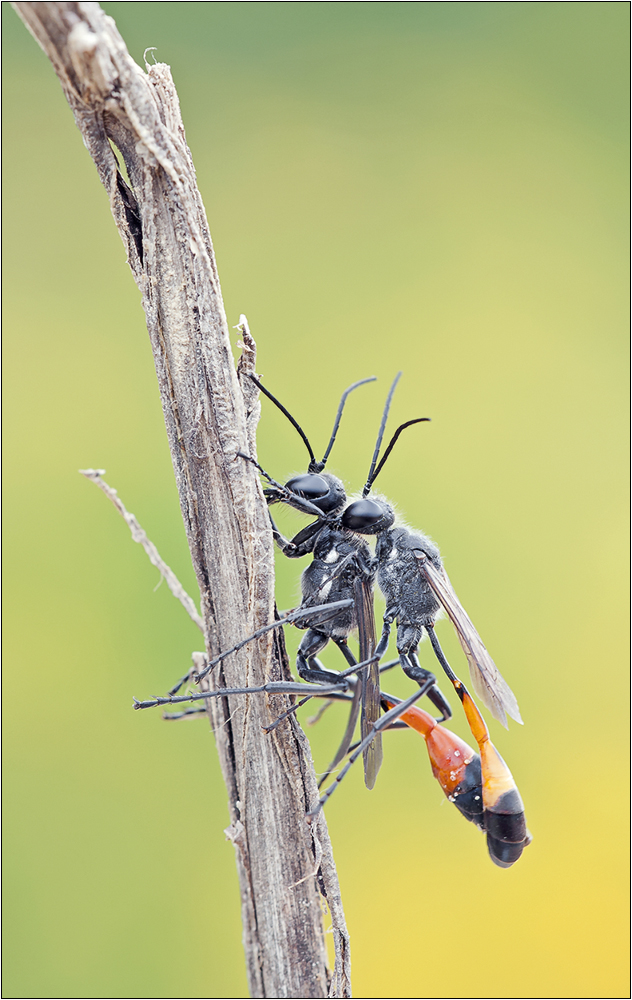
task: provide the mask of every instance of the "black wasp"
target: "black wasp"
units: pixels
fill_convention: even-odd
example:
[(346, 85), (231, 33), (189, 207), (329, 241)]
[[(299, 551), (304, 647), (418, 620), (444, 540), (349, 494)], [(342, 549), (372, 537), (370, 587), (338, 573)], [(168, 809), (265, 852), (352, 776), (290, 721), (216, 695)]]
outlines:
[[(509, 780), (493, 778), (499, 772), (509, 772), (490, 742), (486, 727), (467, 691), (450, 666), (441, 648), (434, 629), (435, 622), (442, 608), (446, 610), (456, 630), (468, 661), (475, 690), (496, 718), (507, 726), (507, 715), (522, 723), (515, 697), (496, 667), (481, 639), (458, 599), (443, 567), (437, 546), (426, 536), (396, 524), (393, 508), (384, 498), (367, 496), (403, 430), (428, 418), (417, 418), (402, 424), (396, 429), (378, 465), (382, 440), (393, 395), (401, 374), (397, 374), (388, 394), (362, 499), (350, 502), (337, 521), (335, 530), (345, 529), (363, 535), (376, 535), (377, 580), (386, 602), (382, 635), (374, 654), (373, 668), (386, 651), (393, 621), (397, 623), (397, 650), (402, 668), (437, 705), (436, 694), (443, 698), (435, 684), (435, 677), (418, 662), (418, 647), (424, 632), (428, 635), (434, 652), (464, 705), (471, 729), (480, 745), (485, 764), (487, 804), (485, 816), (496, 816), (498, 811), (506, 813), (508, 844), (519, 845), (519, 857), (527, 840), (522, 804), (510, 774)], [(400, 710), (394, 702), (381, 700), (394, 719)], [(379, 696), (379, 676), (372, 672), (372, 698)], [(361, 745), (370, 744), (371, 734), (365, 726)], [(498, 859), (500, 847), (495, 852), (490, 845), (491, 856)], [(518, 847), (507, 847), (509, 857)], [(374, 719), (374, 739), (379, 730)], [(274, 500), (283, 501), (283, 496), (274, 495)], [(323, 801), (336, 785), (334, 781)], [(361, 661), (366, 660), (361, 647)], [(372, 647), (365, 641), (365, 649)]]
[[(386, 602), (382, 635), (375, 653), (379, 658), (385, 653), (393, 621), (397, 623), (397, 648), (402, 666), (408, 675), (422, 683), (429, 674), (419, 664), (417, 653), (419, 643), (425, 632), (429, 637), (434, 653), (453, 684), (456, 676), (449, 665), (436, 637), (434, 624), (442, 608), (446, 611), (456, 631), (469, 664), (474, 690), (496, 718), (506, 727), (508, 715), (522, 724), (515, 696), (499, 672), (470, 619), (457, 598), (443, 566), (438, 548), (427, 536), (396, 524), (393, 506), (382, 497), (369, 496), (372, 487), (402, 431), (411, 425), (429, 419), (418, 418), (400, 425), (394, 433), (381, 461), (377, 465), (384, 422), (384, 418), (361, 499), (352, 502), (345, 509), (340, 518), (343, 527), (360, 535), (376, 535), (377, 580)], [(390, 390), (385, 410), (386, 415), (401, 372), (397, 374)]]
[[(375, 378), (364, 379), (350, 385), (341, 397), (329, 442), (322, 459), (317, 461), (307, 436), (296, 420), (274, 395), (253, 376), (249, 376), (259, 388), (284, 414), (296, 429), (307, 448), (310, 460), (307, 473), (291, 478), (284, 486), (275, 481), (249, 455), (240, 455), (257, 467), (271, 485), (264, 492), (269, 505), (281, 502), (316, 518), (289, 541), (283, 537), (271, 517), (273, 536), (277, 545), (288, 558), (298, 558), (309, 554), (313, 558), (301, 577), (302, 600), (300, 608), (285, 620), (307, 630), (298, 650), (296, 663), (298, 675), (307, 683), (334, 686), (339, 693), (353, 687), (352, 707), (348, 726), (332, 767), (347, 753), (361, 706), (362, 733), (365, 737), (380, 714), (378, 667), (375, 662), (364, 666), (361, 685), (354, 685), (349, 675), (356, 671), (358, 663), (348, 646), (348, 636), (358, 628), (361, 661), (369, 661), (373, 656), (375, 645), (375, 630), (373, 616), (373, 582), (375, 575), (375, 561), (365, 540), (359, 535), (340, 527), (340, 514), (348, 501), (342, 481), (324, 470), (338, 431), (346, 400), (352, 391)], [(342, 674), (325, 669), (317, 657), (331, 639), (340, 650), (349, 666)], [(365, 779), (368, 787), (373, 787), (381, 762), (381, 744), (379, 734), (365, 752)], [(220, 661), (216, 658), (195, 679), (200, 680)], [(449, 715), (449, 707), (443, 698), (444, 717)], [(169, 694), (175, 694), (177, 685)]]
[[(302, 602), (300, 608), (284, 619), (307, 630), (297, 653), (297, 671), (304, 681), (319, 684), (338, 684), (344, 691), (349, 683), (340, 674), (326, 670), (316, 657), (332, 638), (351, 667), (357, 663), (347, 645), (347, 637), (357, 626), (354, 591), (355, 578), (361, 578), (371, 590), (375, 572), (374, 561), (368, 546), (361, 536), (334, 527), (347, 500), (342, 480), (324, 470), (336, 439), (348, 395), (357, 388), (376, 379), (371, 377), (357, 381), (344, 391), (339, 403), (330, 439), (322, 459), (318, 461), (307, 436), (296, 420), (277, 398), (250, 373), (249, 378), (284, 414), (297, 431), (306, 447), (310, 458), (307, 473), (291, 478), (284, 486), (273, 480), (252, 457), (238, 452), (239, 457), (252, 463), (273, 487), (264, 491), (268, 504), (282, 502), (317, 519), (290, 540), (285, 539), (270, 516), (274, 542), (288, 558), (297, 558), (310, 554), (314, 559), (301, 576)], [(188, 672), (168, 693), (174, 696), (184, 683), (192, 678), (199, 683), (222, 657), (209, 663), (197, 675)], [(242, 642), (231, 651), (242, 647)]]
[(301, 576), (302, 607), (350, 599), (354, 603), (326, 621), (309, 628), (297, 651), (297, 671), (302, 679), (315, 683), (330, 683), (339, 681), (339, 675), (324, 668), (316, 658), (331, 639), (340, 649), (350, 666), (355, 666), (357, 662), (348, 648), (347, 640), (352, 631), (358, 626), (354, 594), (354, 582), (359, 578), (371, 589), (375, 573), (374, 561), (367, 543), (356, 534), (340, 530), (339, 517), (347, 501), (344, 485), (340, 479), (324, 470), (338, 431), (347, 396), (360, 386), (376, 379), (371, 377), (354, 383), (345, 390), (340, 401), (328, 446), (322, 459), (318, 462), (306, 434), (288, 410), (254, 376), (249, 376), (264, 394), (282, 411), (299, 433), (307, 448), (310, 458), (307, 473), (293, 477), (282, 488), (263, 473), (272, 484), (264, 493), (269, 505), (282, 502), (304, 513), (316, 512), (317, 518), (288, 541), (280, 532), (271, 517), (273, 537), (280, 550), (290, 559), (312, 554), (312, 561)]
[[(515, 696), (501, 675), (457, 597), (444, 570), (437, 546), (426, 536), (395, 523), (394, 509), (384, 498), (367, 496), (403, 430), (428, 418), (416, 418), (398, 426), (378, 464), (381, 443), (392, 397), (402, 373), (398, 373), (389, 391), (362, 499), (350, 502), (339, 519), (343, 528), (365, 535), (376, 535), (377, 580), (386, 602), (382, 635), (374, 654), (378, 661), (386, 652), (392, 624), (397, 623), (397, 649), (403, 669), (422, 689), (401, 704), (384, 694), (381, 701), (386, 713), (374, 727), (382, 728), (397, 718), (424, 734), (435, 775), (448, 796), (468, 818), (486, 831), (490, 857), (503, 868), (514, 864), (531, 838), (526, 828), (523, 804), (510, 772), (490, 740), (487, 728), (471, 697), (450, 666), (436, 637), (434, 626), (441, 609), (445, 609), (456, 630), (469, 664), (474, 688), (495, 717), (507, 726), (507, 715), (522, 723)], [(480, 748), (480, 757), (471, 754), (466, 772), (455, 766), (464, 753), (453, 741), (459, 739), (413, 704), (420, 694), (432, 689), (435, 676), (420, 666), (417, 651), (424, 632), (428, 635), (432, 648), (463, 704), (468, 724)], [(368, 734), (320, 801), (322, 806), (370, 737)]]

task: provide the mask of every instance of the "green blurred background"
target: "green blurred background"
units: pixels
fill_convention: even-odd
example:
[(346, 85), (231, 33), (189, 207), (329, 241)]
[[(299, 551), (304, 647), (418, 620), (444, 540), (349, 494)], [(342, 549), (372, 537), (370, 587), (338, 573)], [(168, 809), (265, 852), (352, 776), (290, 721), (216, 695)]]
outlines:
[[(378, 786), (370, 795), (356, 772), (327, 807), (353, 947), (354, 992), (357, 997), (625, 997), (627, 992), (626, 566), (627, 3), (104, 3), (138, 62), (149, 45), (172, 68), (214, 240), (230, 325), (245, 311), (259, 346), (259, 369), (322, 450), (341, 389), (360, 376), (381, 377), (351, 397), (331, 466), (356, 490), (364, 480), (383, 400), (393, 373), (404, 368), (390, 425), (421, 414), (434, 421), (408, 433), (381, 476), (381, 487), (411, 522), (438, 540), (454, 585), (521, 704), (526, 726), (490, 729), (522, 790), (534, 842), (515, 868), (502, 872), (489, 862), (482, 837), (443, 800), (416, 733), (391, 733)], [(140, 303), (109, 208), (51, 67), (8, 4), (3, 4), (5, 72), (5, 798), (5, 997), (243, 997), (246, 992), (233, 847), (223, 839), (228, 814), (212, 738), (204, 722), (165, 726), (155, 713), (133, 714), (130, 698), (160, 693), (185, 670), (201, 639), (106, 499), (75, 470), (100, 466), (190, 591), (195, 594)], [(305, 467), (303, 446), (265, 400), (259, 438), (261, 462), (280, 478)], [(318, 766), (325, 766), (343, 722), (333, 708), (310, 732)], [(279, 565), (278, 606), (295, 603), (299, 566)], [(439, 633), (458, 671), (466, 667), (447, 621)], [(393, 675), (388, 686), (405, 693), (410, 683)]]

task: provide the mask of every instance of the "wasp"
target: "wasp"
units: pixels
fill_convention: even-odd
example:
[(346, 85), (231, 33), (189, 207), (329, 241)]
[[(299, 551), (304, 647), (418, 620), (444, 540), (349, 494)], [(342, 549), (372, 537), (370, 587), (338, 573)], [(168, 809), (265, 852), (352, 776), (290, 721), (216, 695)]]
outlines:
[(393, 507), (385, 498), (369, 495), (373, 485), (403, 430), (415, 423), (424, 422), (429, 418), (417, 418), (399, 426), (392, 437), (382, 459), (378, 464), (382, 434), (391, 399), (400, 377), (400, 371), (391, 386), (377, 443), (361, 499), (353, 501), (345, 507), (340, 519), (343, 527), (362, 535), (376, 536), (377, 581), (386, 602), (382, 634), (375, 653), (381, 657), (386, 650), (393, 621), (397, 623), (397, 648), (403, 670), (419, 683), (424, 683), (429, 673), (420, 666), (417, 653), (420, 640), (426, 634), (441, 665), (454, 685), (454, 676), (435, 634), (435, 623), (442, 609), (446, 612), (455, 629), (467, 659), (474, 689), (495, 718), (507, 728), (507, 715), (522, 724), (516, 698), (499, 671), (453, 589), (442, 563), (438, 547), (427, 536), (396, 523)]
[[(424, 535), (396, 525), (392, 506), (385, 499), (368, 495), (403, 429), (428, 418), (416, 418), (398, 427), (378, 464), (382, 440), (399, 373), (389, 391), (362, 499), (347, 503), (343, 482), (328, 474), (321, 475), (332, 447), (348, 393), (369, 379), (351, 385), (342, 396), (327, 451), (318, 463), (305, 434), (287, 410), (253, 378), (298, 430), (310, 453), (308, 472), (281, 485), (256, 466), (271, 485), (265, 492), (269, 504), (283, 502), (304, 513), (316, 514), (316, 520), (287, 542), (272, 522), (276, 544), (289, 556), (312, 554), (313, 560), (302, 577), (302, 606), (219, 655), (198, 675), (201, 680), (222, 659), (269, 630), (290, 622), (308, 630), (297, 655), (297, 671), (306, 683), (278, 681), (256, 687), (224, 689), (176, 698), (171, 693), (164, 698), (135, 703), (136, 709), (234, 694), (262, 692), (303, 695), (303, 702), (313, 696), (352, 701), (351, 713), (341, 745), (325, 776), (350, 752), (349, 760), (325, 792), (314, 812), (322, 807), (359, 755), (364, 757), (366, 785), (373, 788), (381, 762), (381, 733), (402, 723), (420, 732), (425, 739), (435, 779), (462, 814), (486, 833), (490, 858), (503, 868), (514, 864), (530, 840), (524, 818), (524, 808), (510, 772), (491, 742), (487, 728), (473, 700), (448, 663), (435, 635), (434, 624), (442, 608), (448, 612), (468, 659), (475, 690), (499, 720), (506, 725), (506, 714), (522, 722), (514, 695), (498, 671), (454, 591), (443, 568), (437, 547)], [(441, 724), (451, 711), (437, 685), (434, 675), (420, 666), (416, 650), (424, 632), (429, 636), (432, 648), (461, 700), (479, 755)], [(379, 662), (386, 650), (393, 621), (397, 623), (398, 660), (406, 673), (420, 688), (403, 702), (380, 691)], [(316, 657), (331, 638), (350, 664), (341, 674), (324, 670)], [(375, 643), (372, 585), (375, 573), (387, 604), (380, 643)], [(438, 721), (414, 703), (426, 693), (443, 711)], [(354, 625), (359, 629), (360, 663), (352, 656), (346, 641)], [(361, 702), (362, 706), (362, 739), (352, 752), (350, 746)], [(376, 535), (375, 560), (358, 536)]]

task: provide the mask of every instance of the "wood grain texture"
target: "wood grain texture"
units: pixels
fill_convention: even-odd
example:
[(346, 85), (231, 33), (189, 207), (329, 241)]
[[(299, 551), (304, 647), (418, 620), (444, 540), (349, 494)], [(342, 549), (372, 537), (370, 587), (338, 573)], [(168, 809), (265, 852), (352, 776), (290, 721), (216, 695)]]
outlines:
[[(95, 3), (14, 3), (14, 7), (53, 64), (84, 141), (105, 188), (145, 310), (184, 523), (200, 591), (207, 654), (213, 656), (272, 619), (275, 612), (272, 538), (265, 501), (254, 468), (235, 455), (240, 450), (254, 455), (259, 406), (257, 390), (244, 373), (255, 371), (255, 345), (242, 317), (243, 352), (236, 372), (210, 235), (169, 67), (160, 63), (141, 69), (131, 58), (113, 20)], [(227, 833), (234, 844), (240, 883), (249, 989), (252, 997), (350, 997), (348, 934), (324, 815), (310, 828), (304, 817), (319, 798), (308, 741), (293, 718), (265, 737), (260, 729), (288, 705), (286, 697), (215, 699), (209, 709), (229, 798), (231, 823)], [(289, 676), (282, 634), (270, 633), (227, 660), (211, 683), (221, 685), (259, 684)], [(327, 967), (322, 924), (321, 893), (332, 914), (336, 959), (333, 975)], [(200, 829), (191, 838), (203, 859), (205, 832)], [(130, 184), (123, 177), (118, 158), (123, 159)]]

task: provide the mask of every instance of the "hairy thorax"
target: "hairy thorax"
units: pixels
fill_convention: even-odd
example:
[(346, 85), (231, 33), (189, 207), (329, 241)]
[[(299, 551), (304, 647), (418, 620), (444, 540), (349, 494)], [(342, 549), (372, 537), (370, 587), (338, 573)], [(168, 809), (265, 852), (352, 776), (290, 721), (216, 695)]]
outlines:
[(379, 535), (376, 548), (376, 555), (379, 563), (378, 582), (386, 601), (388, 611), (389, 607), (397, 608), (397, 622), (415, 621), (423, 624), (425, 620), (433, 624), (439, 610), (439, 605), (430, 588), (420, 572), (418, 559), (415, 555), (415, 551), (423, 551), (438, 569), (442, 566), (438, 548), (431, 540), (422, 534), (403, 527), (396, 527)]
[[(341, 529), (326, 527), (320, 532), (313, 549), (313, 560), (303, 573), (301, 584), (304, 603), (321, 604), (354, 598), (354, 582), (359, 577), (372, 580), (374, 576), (373, 561), (369, 548), (363, 540)], [(327, 634), (344, 636), (356, 626), (355, 613), (353, 607), (338, 613), (328, 626), (324, 624), (317, 627)]]

